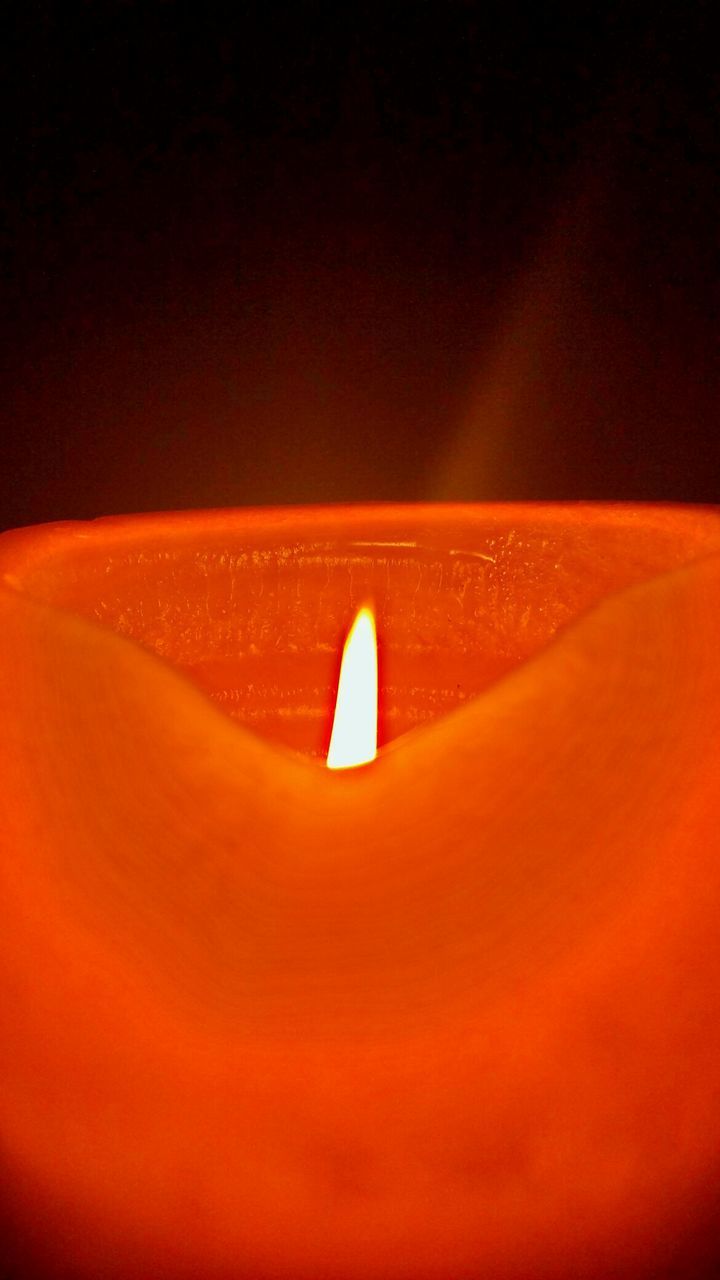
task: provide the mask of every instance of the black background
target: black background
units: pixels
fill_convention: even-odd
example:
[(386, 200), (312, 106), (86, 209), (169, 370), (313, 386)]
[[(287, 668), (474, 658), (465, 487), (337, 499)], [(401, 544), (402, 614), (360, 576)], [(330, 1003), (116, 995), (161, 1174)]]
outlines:
[(631, 498), (713, 502), (720, 495), (716, 283), (719, 220), (716, 49), (710, 30), (712, 6), (457, 3), (206, 5), (109, 1), (104, 3), (25, 4), (3, 15), (1, 414), (0, 524), (4, 527), (43, 520), (165, 508), (370, 499)]

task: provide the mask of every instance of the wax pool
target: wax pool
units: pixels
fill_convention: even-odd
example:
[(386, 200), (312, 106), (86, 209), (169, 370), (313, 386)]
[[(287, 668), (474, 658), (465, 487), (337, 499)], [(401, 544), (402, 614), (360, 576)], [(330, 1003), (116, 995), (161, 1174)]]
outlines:
[[(0, 781), (2, 860), (0, 1141), (5, 1169), (4, 1213), (17, 1275), (191, 1277), (219, 1280), (397, 1280), (654, 1275), (667, 1257), (697, 1268), (712, 1254), (720, 1121), (720, 789), (720, 517), (714, 510), (575, 505), (210, 512), (131, 517), (18, 531), (0, 538)], [(363, 768), (337, 772), (324, 768), (342, 643), (358, 607), (373, 602), (380, 656), (379, 758)]]

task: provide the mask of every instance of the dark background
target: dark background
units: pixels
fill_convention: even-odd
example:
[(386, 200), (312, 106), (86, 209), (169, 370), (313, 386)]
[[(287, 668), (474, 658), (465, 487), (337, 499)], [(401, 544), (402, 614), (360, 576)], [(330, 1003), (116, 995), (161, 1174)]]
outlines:
[(159, 508), (372, 499), (630, 498), (712, 502), (720, 498), (716, 273), (720, 217), (717, 73), (710, 4), (663, 5), (445, 3), (212, 5), (108, 0), (102, 3), (24, 4), (3, 12), (0, 168), (2, 235), (0, 526)]

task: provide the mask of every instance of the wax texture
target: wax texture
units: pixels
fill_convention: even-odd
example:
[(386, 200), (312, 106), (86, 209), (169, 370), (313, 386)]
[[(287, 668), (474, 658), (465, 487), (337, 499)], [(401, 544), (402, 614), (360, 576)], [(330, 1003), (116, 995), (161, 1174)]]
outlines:
[[(715, 1229), (720, 1171), (720, 514), (713, 509), (574, 504), (166, 513), (20, 530), (0, 537), (0, 1146), (3, 1222), (14, 1275), (232, 1280), (540, 1280), (711, 1275), (720, 1255)], [(371, 601), (376, 615), (380, 671), (380, 756), (370, 765), (342, 774), (324, 769), (342, 643), (357, 608)]]

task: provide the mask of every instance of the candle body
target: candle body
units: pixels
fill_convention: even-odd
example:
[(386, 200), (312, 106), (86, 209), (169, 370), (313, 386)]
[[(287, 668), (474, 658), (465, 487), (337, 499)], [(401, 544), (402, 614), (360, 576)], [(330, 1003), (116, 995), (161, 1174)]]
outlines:
[[(714, 512), (653, 509), (514, 507), (206, 514), (114, 520), (15, 533), (0, 540), (3, 752), (3, 1084), (0, 1121), (8, 1171), (8, 1217), (27, 1265), (106, 1275), (447, 1277), (651, 1273), (665, 1251), (705, 1248), (718, 1167), (720, 1044), (712, 1015), (720, 988), (718, 852), (720, 520)], [(327, 743), (342, 635), (357, 605), (374, 600), (381, 646), (381, 727), (386, 750), (367, 770), (332, 776), (313, 760)]]

